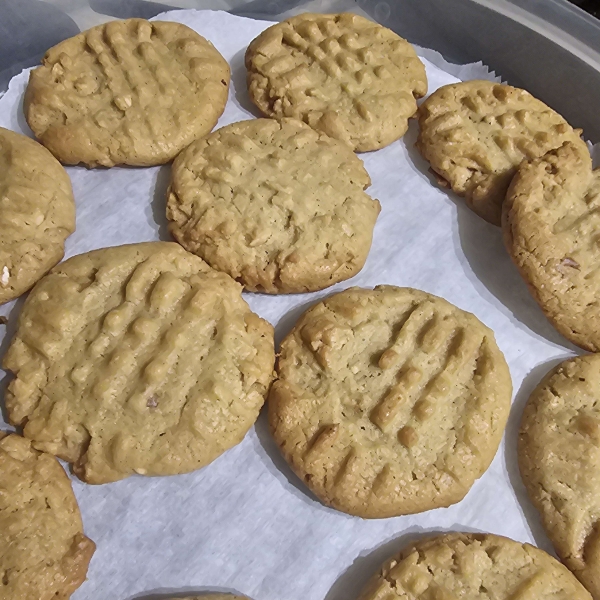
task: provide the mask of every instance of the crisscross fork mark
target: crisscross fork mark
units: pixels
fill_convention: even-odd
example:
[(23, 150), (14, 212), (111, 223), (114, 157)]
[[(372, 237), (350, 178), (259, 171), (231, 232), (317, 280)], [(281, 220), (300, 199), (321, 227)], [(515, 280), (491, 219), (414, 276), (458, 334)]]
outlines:
[[(595, 207), (584, 212), (573, 219), (564, 218), (566, 222), (560, 224), (560, 221), (554, 226), (553, 231), (554, 234), (558, 234), (569, 233), (587, 223), (591, 221), (596, 221), (600, 215), (600, 206), (595, 206)], [(600, 231), (600, 224), (593, 229)]]
[[(431, 418), (435, 410), (448, 395), (449, 388), (454, 388), (462, 391), (472, 378), (481, 355), (484, 342), (479, 336), (472, 335), (465, 329), (461, 329), (452, 339), (444, 365), (426, 386), (423, 392), (415, 402), (413, 406), (413, 415), (418, 422), (423, 422)], [(411, 426), (406, 426), (398, 432), (399, 440), (403, 443), (405, 428)], [(419, 435), (414, 427), (415, 435)]]
[[(108, 363), (115, 358), (124, 346), (123, 342), (126, 336), (131, 335), (131, 326), (142, 316), (147, 316), (148, 310), (146, 304), (142, 302), (136, 305), (130, 302), (124, 302), (108, 311), (104, 309), (101, 321), (101, 327), (96, 338), (86, 345), (86, 357), (84, 362), (97, 364), (101, 362)], [(163, 314), (156, 329), (151, 336), (145, 336), (141, 342), (135, 349), (137, 356), (135, 361), (129, 365), (124, 365), (119, 368), (119, 377), (124, 379), (124, 383), (131, 380), (132, 373), (143, 371), (146, 366), (140, 359), (140, 355), (148, 357), (152, 360), (156, 355), (163, 342), (165, 336), (183, 316), (180, 307), (188, 304), (196, 291), (193, 287), (177, 298)], [(111, 314), (123, 309), (127, 306), (131, 311), (118, 331), (112, 331), (109, 340), (109, 345), (102, 351), (94, 350), (93, 345), (100, 340), (100, 336), (107, 336), (106, 329), (106, 323)], [(87, 375), (77, 382), (81, 387), (82, 395), (90, 394), (94, 387), (100, 383), (98, 369), (88, 369)], [(77, 340), (85, 336), (87, 332), (87, 327), (73, 339), (72, 347), (78, 347)], [(157, 273), (151, 285), (152, 290), (160, 279), (163, 273)], [(144, 267), (138, 264), (136, 271)], [(75, 363), (72, 372), (78, 367)], [(164, 319), (165, 314), (170, 318)], [(153, 292), (149, 291), (148, 296)]]
[(556, 590), (552, 577), (548, 577), (548, 573), (544, 569), (540, 569), (520, 584), (517, 588), (506, 600), (536, 600), (547, 597)]
[(361, 473), (360, 465), (361, 461), (359, 452), (355, 447), (351, 447), (339, 463), (339, 467), (333, 479), (333, 488), (342, 491), (347, 490), (348, 493), (355, 493), (355, 487), (351, 482), (360, 479)]
[[(385, 370), (400, 367), (397, 382), (371, 411), (369, 418), (382, 431), (387, 431), (393, 422), (401, 407), (405, 405), (416, 391), (422, 387), (423, 374), (418, 364), (421, 357), (435, 351), (444, 343), (447, 332), (446, 327), (439, 327), (439, 318), (435, 315), (433, 306), (429, 303), (423, 303), (414, 308), (398, 332), (391, 346), (383, 352), (379, 359), (379, 367)], [(424, 343), (424, 347), (418, 348), (419, 337)]]
[[(131, 86), (136, 87), (143, 84), (148, 80), (141, 75), (141, 68), (153, 76), (158, 85), (158, 91), (169, 92), (169, 85), (178, 89), (185, 89), (190, 86), (196, 88), (196, 83), (186, 75), (179, 61), (175, 59), (171, 60), (171, 56), (176, 56), (176, 53), (172, 53), (157, 35), (148, 40), (139, 40), (132, 46), (130, 38), (122, 41), (116, 41), (123, 35), (114, 35), (110, 37), (110, 26), (106, 26), (103, 31), (107, 46), (118, 61), (122, 61), (125, 65), (124, 73), (125, 77), (135, 76), (137, 81), (128, 80)], [(136, 52), (144, 60), (140, 61), (136, 58)], [(145, 22), (139, 27), (146, 27)]]
[[(127, 69), (121, 64), (117, 51), (106, 36), (106, 27), (101, 30), (92, 29), (86, 36), (86, 45), (91, 51), (97, 63), (101, 66), (106, 79), (106, 85), (111, 92), (112, 96), (111, 100), (114, 102), (119, 92), (115, 90), (116, 84), (129, 94), (139, 96), (137, 88), (142, 85), (152, 89), (152, 94), (157, 94), (160, 88), (154, 77), (143, 79), (141, 65), (136, 65), (135, 69)], [(149, 132), (153, 133), (147, 111), (141, 111), (142, 120)], [(125, 128), (123, 132), (133, 145), (135, 142), (132, 132)], [(150, 69), (145, 65), (148, 74), (152, 74)]]
[(482, 341), (478, 336), (470, 335), (464, 328), (456, 331), (445, 328), (433, 332), (429, 348), (421, 351), (420, 355), (437, 352), (444, 347), (444, 357), (442, 366), (437, 368), (437, 372), (428, 374), (430, 378), (427, 382), (427, 375), (423, 376), (421, 369), (417, 364), (419, 355), (411, 359), (402, 367), (400, 380), (375, 408), (371, 414), (371, 420), (384, 432), (390, 431), (401, 408), (410, 409), (409, 423), (416, 419), (414, 424), (406, 424), (398, 432), (398, 438), (401, 444), (408, 448), (418, 443), (418, 424), (430, 419), (439, 403), (443, 401), (450, 388), (462, 388), (472, 377), (476, 363), (481, 352)]
[[(139, 58), (136, 57), (126, 32), (110, 35), (108, 25), (100, 30), (91, 30), (86, 37), (87, 48), (91, 49), (96, 61), (102, 68), (107, 81), (107, 86), (112, 92), (114, 103), (119, 94), (139, 97), (142, 91), (152, 97), (162, 96), (169, 86), (184, 89), (195, 84), (186, 76), (178, 60), (168, 61), (169, 51), (156, 36), (152, 42), (135, 42), (138, 50)], [(138, 108), (135, 113), (141, 116), (148, 131), (157, 139), (148, 112)], [(126, 127), (124, 132), (133, 144), (135, 140)], [(163, 51), (163, 46), (166, 51), (161, 52), (156, 49), (157, 44)]]
[(304, 455), (304, 460), (307, 465), (310, 465), (315, 463), (321, 458), (329, 453), (333, 447), (339, 435), (340, 428), (340, 424), (330, 424), (324, 426), (317, 432)]
[[(353, 58), (360, 63), (356, 49), (352, 51), (345, 49), (338, 43), (338, 49), (332, 55), (330, 49), (324, 51), (319, 45), (331, 35), (328, 33), (324, 33), (319, 25), (315, 23), (324, 37), (318, 42), (307, 38), (295, 28), (286, 37), (285, 33), (282, 42), (292, 50), (292, 57), (297, 50), (304, 56), (308, 55), (311, 60), (304, 64), (308, 67), (314, 64), (318, 65), (327, 78), (332, 76), (331, 70), (332, 66), (337, 72), (332, 75), (339, 77), (345, 73), (348, 74), (348, 66), (347, 59), (344, 63), (344, 68), (340, 66), (335, 59), (340, 55)], [(335, 39), (337, 41), (342, 34), (338, 30)], [(340, 89), (344, 85), (344, 81), (340, 80)]]

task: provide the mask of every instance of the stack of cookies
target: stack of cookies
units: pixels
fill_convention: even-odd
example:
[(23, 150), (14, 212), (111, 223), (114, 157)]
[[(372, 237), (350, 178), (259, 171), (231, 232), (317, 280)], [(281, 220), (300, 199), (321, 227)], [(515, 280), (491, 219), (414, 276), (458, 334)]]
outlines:
[[(490, 464), (502, 439), (512, 400), (511, 372), (491, 330), (473, 315), (421, 290), (380, 285), (372, 289), (350, 288), (322, 300), (303, 314), (275, 354), (273, 327), (250, 310), (241, 291), (274, 294), (320, 291), (357, 274), (366, 262), (381, 205), (365, 192), (372, 181), (356, 152), (376, 151), (403, 137), (413, 116), (419, 120), (418, 148), (445, 185), (461, 195), (479, 216), (502, 227), (508, 249), (552, 323), (569, 339), (592, 352), (600, 349), (600, 309), (595, 297), (600, 279), (594, 260), (598, 246), (595, 204), (600, 186), (579, 131), (526, 91), (481, 80), (441, 87), (418, 107), (427, 90), (426, 70), (410, 44), (391, 31), (356, 15), (303, 14), (268, 28), (250, 44), (245, 55), (249, 95), (264, 117), (231, 124), (212, 132), (227, 102), (231, 68), (210, 42), (182, 24), (134, 19), (95, 27), (50, 49), (30, 78), (24, 101), (25, 118), (40, 143), (0, 128), (0, 304), (31, 289), (2, 365), (14, 374), (4, 399), (9, 420), (23, 435), (0, 433), (0, 532), (8, 542), (0, 547), (0, 597), (24, 600), (66, 598), (83, 582), (95, 544), (86, 538), (70, 483), (56, 457), (68, 462), (77, 478), (98, 485), (135, 475), (174, 475), (202, 468), (243, 439), (267, 399), (271, 434), (294, 471), (325, 505), (361, 518), (384, 518), (415, 513), (459, 503)], [(519, 450), (522, 475), (561, 558), (597, 600), (600, 596), (600, 552), (597, 501), (600, 419), (596, 401), (599, 385), (595, 355), (564, 363), (534, 393), (524, 415)], [(590, 599), (590, 595), (568, 569), (540, 550), (498, 536), (456, 533), (417, 543), (386, 563), (363, 592), (363, 600), (390, 598)], [(149, 242), (95, 250), (61, 262), (66, 237), (76, 228), (73, 192), (63, 164), (96, 167), (161, 165), (173, 161), (165, 209), (174, 242)], [(213, 595), (204, 600), (236, 600), (233, 596)]]

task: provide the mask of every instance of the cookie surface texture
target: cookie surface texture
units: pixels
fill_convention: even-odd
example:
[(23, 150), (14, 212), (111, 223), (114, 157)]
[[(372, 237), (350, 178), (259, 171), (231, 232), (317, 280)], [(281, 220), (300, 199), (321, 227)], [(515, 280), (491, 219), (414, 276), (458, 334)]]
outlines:
[(24, 434), (38, 448), (71, 462), (75, 473), (88, 483), (106, 483), (134, 474), (165, 475), (189, 472), (207, 464), (241, 440), (257, 418), (272, 377), (274, 358), (272, 327), (249, 310), (241, 295), (241, 287), (228, 276), (210, 269), (203, 261), (172, 243), (155, 242), (103, 249), (76, 256), (61, 264), (42, 279), (27, 299), (19, 319), (16, 335), (5, 357), (4, 367), (16, 374), (5, 395), (10, 422), (24, 426)]
[(17, 435), (0, 432), (0, 541), (0, 597), (7, 600), (67, 600), (85, 580), (89, 562), (95, 550), (95, 544), (84, 535), (80, 512), (69, 480), (60, 463), (52, 456), (32, 449), (31, 442)]
[(588, 153), (587, 148), (580, 136), (560, 115), (523, 89), (481, 80), (474, 80), (444, 86), (435, 91), (419, 108), (418, 117), (420, 130), (417, 142), (417, 147), (436, 173), (449, 183), (453, 191), (464, 197), (468, 206), (481, 217), (493, 224), (500, 225), (502, 206), (507, 189), (517, 168), (523, 160), (537, 158), (569, 141), (577, 145), (582, 153)]
[(576, 146), (567, 144), (541, 158), (522, 165), (512, 183), (505, 202), (503, 218), (503, 237), (508, 251), (536, 300), (554, 327), (569, 340), (588, 351), (600, 351), (600, 273), (598, 266), (600, 251), (597, 242), (600, 231), (597, 215), (600, 204), (600, 170), (592, 171), (589, 153), (581, 154)]
[(359, 600), (428, 600), (432, 599), (499, 600), (593, 600), (589, 594), (565, 566), (545, 552), (528, 544), (523, 544), (497, 535), (452, 533), (428, 539), (409, 545), (397, 556), (387, 561), (368, 583)]
[(596, 599), (600, 598), (600, 473), (598, 468), (600, 458), (600, 355), (594, 354), (574, 358), (563, 362), (549, 373), (531, 395), (524, 411), (520, 430), (518, 450), (520, 472), (532, 502), (541, 513), (543, 524), (560, 558), (588, 589)]
[(70, 179), (63, 167), (43, 146), (25, 136), (0, 127), (0, 304), (10, 301), (27, 291), (40, 278), (63, 258), (65, 240), (75, 229), (75, 206)]
[(129, 19), (96, 26), (51, 48), (44, 57), (41, 66), (32, 71), (24, 99), (24, 111), (28, 123), (38, 139), (64, 164), (84, 164), (90, 167), (122, 164), (140, 166), (158, 165), (168, 162), (194, 140), (211, 131), (224, 109), (227, 100), (230, 72), (228, 64), (212, 44), (187, 26), (178, 23)]
[(344, 512), (367, 518), (380, 518), (421, 512), (459, 502), (492, 461), (503, 433), (511, 401), (511, 381), (507, 364), (494, 339), (493, 333), (472, 315), (461, 310), (442, 299), (414, 289), (380, 285), (373, 290), (353, 288), (327, 298), (306, 312), (282, 343), (278, 365), (278, 376), (269, 395), (269, 417), (272, 435), (295, 472), (324, 503)]
[(362, 269), (371, 245), (373, 230), (380, 208), (379, 202), (370, 198), (363, 190), (370, 185), (370, 178), (361, 161), (345, 144), (313, 130), (307, 125), (295, 119), (255, 119), (229, 125), (190, 145), (174, 162), (167, 203), (167, 216), (171, 222), (170, 231), (183, 247), (203, 258), (213, 267), (229, 274), (251, 291), (274, 293), (289, 293), (319, 290), (351, 277)]
[(251, 99), (267, 117), (295, 117), (332, 137), (347, 142), (355, 151), (368, 151), (382, 148), (403, 136), (408, 126), (408, 120), (417, 110), (416, 99), (425, 95), (427, 88), (425, 69), (411, 45), (392, 31), (360, 16), (348, 13), (326, 15), (305, 13), (269, 27), (249, 45), (245, 60), (248, 73), (248, 86)]

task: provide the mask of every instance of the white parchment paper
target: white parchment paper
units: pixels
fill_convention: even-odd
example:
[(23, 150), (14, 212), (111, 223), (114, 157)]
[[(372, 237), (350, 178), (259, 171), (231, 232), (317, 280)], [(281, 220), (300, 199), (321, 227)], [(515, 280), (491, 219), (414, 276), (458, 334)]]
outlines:
[[(73, 481), (88, 536), (98, 544), (88, 579), (72, 599), (108, 600), (153, 599), (170, 592), (236, 591), (257, 600), (351, 600), (378, 565), (410, 539), (428, 531), (459, 530), (494, 532), (550, 549), (535, 513), (527, 500), (518, 473), (515, 448), (518, 423), (526, 397), (548, 369), (576, 351), (550, 326), (529, 294), (504, 250), (499, 229), (476, 217), (461, 200), (438, 188), (414, 146), (417, 124), (413, 121), (405, 138), (384, 149), (362, 156), (373, 182), (369, 191), (382, 205), (369, 258), (363, 271), (355, 278), (321, 293), (275, 297), (246, 294), (252, 309), (275, 325), (278, 340), (288, 331), (301, 312), (324, 295), (354, 285), (369, 287), (384, 283), (415, 287), (441, 296), (476, 315), (493, 330), (510, 366), (516, 396), (505, 439), (491, 467), (460, 504), (415, 516), (366, 521), (324, 507), (312, 497), (283, 461), (268, 433), (264, 412), (242, 443), (199, 472), (181, 476), (158, 478), (135, 477), (100, 487)], [(69, 169), (77, 204), (77, 231), (67, 240), (67, 256), (106, 246), (169, 238), (164, 213), (170, 166), (155, 168)], [(157, 18), (185, 23), (213, 42), (232, 66), (232, 83), (228, 105), (219, 126), (256, 116), (246, 92), (243, 58), (247, 44), (269, 24), (211, 11), (176, 11)], [(483, 65), (453, 67), (431, 51), (423, 51), (438, 67), (425, 59), (430, 91), (461, 78), (494, 78)], [(30, 134), (21, 111), (28, 72), (16, 76), (0, 102), (0, 126)], [(5, 352), (23, 299), (0, 308), (0, 314), (11, 316), (6, 330), (0, 325), (0, 351)]]

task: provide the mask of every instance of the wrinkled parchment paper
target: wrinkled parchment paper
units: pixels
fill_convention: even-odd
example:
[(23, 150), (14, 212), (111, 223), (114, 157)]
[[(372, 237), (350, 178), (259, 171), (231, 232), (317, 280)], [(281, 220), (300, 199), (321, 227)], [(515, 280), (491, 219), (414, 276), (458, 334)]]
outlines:
[[(353, 285), (371, 287), (381, 283), (415, 287), (438, 295), (471, 312), (493, 329), (510, 366), (516, 396), (505, 438), (491, 467), (459, 505), (414, 516), (368, 521), (338, 513), (318, 503), (286, 466), (269, 435), (264, 412), (242, 443), (199, 472), (181, 476), (157, 478), (134, 477), (112, 484), (92, 487), (73, 479), (87, 534), (98, 544), (87, 581), (74, 595), (73, 600), (149, 600), (170, 592), (235, 591), (257, 600), (352, 600), (380, 563), (409, 540), (431, 531), (458, 530), (494, 532), (550, 549), (536, 514), (526, 498), (516, 462), (516, 435), (521, 412), (527, 396), (548, 369), (576, 351), (546, 321), (505, 253), (499, 229), (476, 217), (461, 200), (438, 188), (414, 146), (417, 129), (414, 120), (403, 139), (382, 150), (361, 155), (373, 182), (368, 192), (382, 204), (367, 265), (358, 276), (321, 293), (276, 297), (245, 294), (251, 308), (276, 326), (277, 340), (284, 336), (302, 312), (321, 297)], [(77, 201), (77, 231), (67, 240), (67, 256), (110, 245), (169, 238), (165, 217), (165, 196), (170, 166), (155, 168), (120, 168), (88, 170), (78, 167), (68, 167)], [(219, 126), (257, 116), (246, 92), (243, 58), (246, 45), (269, 24), (235, 17), (223, 12), (175, 11), (157, 18), (185, 23), (213, 42), (233, 67), (229, 102)], [(425, 59), (430, 91), (461, 78), (494, 78), (483, 65), (451, 66), (430, 50), (422, 52), (445, 71)], [(22, 97), (28, 75), (25, 71), (12, 80), (9, 90), (0, 100), (0, 126), (30, 134), (22, 114)], [(0, 326), (0, 350), (4, 353), (23, 299), (0, 308), (0, 314), (10, 315), (8, 327)]]

